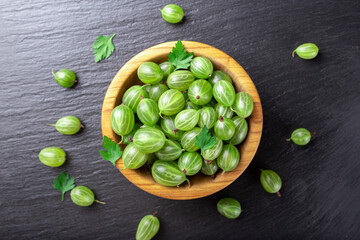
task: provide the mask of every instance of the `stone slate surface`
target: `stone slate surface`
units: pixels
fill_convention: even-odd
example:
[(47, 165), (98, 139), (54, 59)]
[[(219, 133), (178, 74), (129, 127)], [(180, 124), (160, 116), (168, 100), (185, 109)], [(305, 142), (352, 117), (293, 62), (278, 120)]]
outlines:
[[(333, 1), (320, 0), (290, 1), (269, 0), (247, 1), (242, 0), (222, 1), (87, 1), (71, 0), (49, 1), (12, 1), (1, 0), (0, 5), (0, 146), (1, 156), (0, 179), (0, 239), (133, 239), (139, 219), (158, 210), (161, 227), (156, 239), (360, 239), (360, 187), (359, 131), (360, 107), (360, 60), (359, 55), (360, 1)], [(260, 94), (264, 111), (264, 129), (260, 147), (251, 165), (239, 179), (226, 189), (206, 198), (188, 201), (177, 201), (162, 199), (144, 192), (130, 183), (108, 162), (102, 160), (98, 153), (101, 143), (100, 113), (105, 92), (116, 72), (135, 54), (155, 44), (178, 39), (203, 42), (218, 48), (229, 54), (243, 66), (252, 78)], [(63, 169), (75, 176), (77, 184), (89, 186), (106, 205), (95, 204), (88, 208), (76, 207), (67, 193), (64, 203), (60, 201), (60, 193), (52, 188), (52, 181)], [(67, 151), (69, 161), (61, 168), (48, 168), (38, 161), (38, 152), (46, 146), (58, 146)], [(53, 123), (63, 115), (77, 115), (87, 128), (75, 136), (65, 136), (44, 124)], [(116, 50), (110, 58), (100, 63), (94, 63), (91, 47), (97, 36), (117, 34), (114, 40)], [(282, 198), (264, 192), (259, 182), (259, 168), (273, 169), (283, 178)], [(228, 220), (218, 214), (216, 208), (217, 201), (224, 196), (236, 197), (244, 207), (241, 217), (234, 221)], [(162, 20), (158, 9), (169, 3), (179, 3), (187, 16), (183, 24), (171, 25)], [(79, 82), (74, 89), (64, 89), (58, 86), (50, 74), (52, 69), (69, 68), (76, 72)], [(306, 61), (291, 57), (292, 49), (304, 42), (314, 42), (320, 47), (320, 55), (314, 60)], [(284, 140), (298, 127), (305, 127), (318, 134), (307, 147), (299, 147)]]

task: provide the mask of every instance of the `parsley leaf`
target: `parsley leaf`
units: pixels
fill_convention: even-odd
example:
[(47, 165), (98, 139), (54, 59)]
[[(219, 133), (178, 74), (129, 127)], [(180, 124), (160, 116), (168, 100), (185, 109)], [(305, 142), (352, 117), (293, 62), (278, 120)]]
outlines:
[(105, 135), (103, 141), (102, 145), (106, 151), (102, 150), (99, 151), (103, 159), (108, 161), (112, 162), (115, 167), (115, 165), (117, 160), (121, 157), (123, 152), (121, 150), (119, 146), (115, 141), (111, 141), (111, 139), (106, 136)]
[(180, 40), (178, 40), (178, 41), (172, 49), (172, 53), (171, 51), (168, 56), (169, 60), (169, 61), (175, 68), (175, 70), (182, 69), (186, 69), (190, 66), (190, 62), (192, 61), (193, 56), (193, 52), (189, 53), (184, 49), (184, 46)]
[(94, 43), (92, 47), (94, 49), (93, 54), (94, 52), (94, 58), (95, 62), (98, 62), (106, 58), (110, 57), (110, 56), (113, 52), (115, 48), (112, 42), (112, 38), (117, 34), (113, 34), (112, 36), (99, 36), (97, 39)]
[(70, 177), (65, 171), (62, 171), (59, 176), (54, 179), (54, 186), (53, 184), (54, 189), (56, 189), (62, 192), (62, 202), (64, 199), (64, 194), (68, 191), (72, 190), (75, 187), (74, 182), (74, 177)]
[(211, 137), (209, 130), (206, 125), (204, 125), (200, 133), (196, 138), (195, 145), (199, 147), (201, 149), (201, 153), (202, 152), (209, 149), (215, 145), (216, 141), (216, 137)]

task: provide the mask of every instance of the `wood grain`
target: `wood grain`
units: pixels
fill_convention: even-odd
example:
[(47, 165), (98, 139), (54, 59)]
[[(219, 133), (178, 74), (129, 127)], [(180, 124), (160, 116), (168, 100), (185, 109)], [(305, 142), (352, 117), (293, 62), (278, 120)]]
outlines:
[[(255, 86), (251, 79), (243, 68), (231, 57), (217, 48), (202, 43), (190, 41), (183, 41), (186, 49), (190, 52), (194, 52), (194, 56), (204, 56), (210, 59), (214, 65), (215, 69), (224, 71), (230, 75), (233, 80), (234, 86), (237, 92), (244, 91), (250, 94), (254, 102), (254, 110), (252, 115), (248, 118), (249, 128), (248, 135), (244, 143), (239, 146), (240, 156), (240, 162), (236, 169), (223, 175), (219, 171), (215, 179), (199, 174), (190, 178), (191, 186), (184, 184), (179, 187), (167, 187), (157, 184), (153, 179), (150, 172), (143, 169), (132, 170), (128, 169), (121, 171), (124, 176), (135, 185), (147, 192), (163, 198), (182, 200), (201, 198), (212, 194), (226, 187), (238, 178), (245, 170), (253, 159), (259, 145), (262, 132), (263, 122), (263, 116), (261, 104), (259, 96)], [(141, 63), (148, 61), (159, 63), (165, 61), (175, 42), (166, 42), (149, 48), (141, 52), (127, 62), (118, 72), (112, 81), (105, 96), (103, 104), (101, 122), (102, 134), (107, 136), (116, 141), (119, 141), (119, 137), (114, 133), (111, 127), (110, 120), (111, 110), (121, 103), (122, 96), (129, 87), (135, 84), (143, 84), (138, 80), (136, 72)], [(125, 167), (121, 159), (116, 163), (119, 170)], [(122, 145), (122, 149), (126, 146)]]

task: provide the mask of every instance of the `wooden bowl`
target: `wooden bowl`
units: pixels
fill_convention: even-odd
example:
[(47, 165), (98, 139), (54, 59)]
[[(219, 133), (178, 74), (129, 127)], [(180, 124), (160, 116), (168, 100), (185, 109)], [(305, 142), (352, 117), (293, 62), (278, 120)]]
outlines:
[[(221, 70), (229, 74), (232, 79), (236, 92), (244, 91), (250, 94), (254, 103), (254, 109), (252, 115), (247, 119), (249, 126), (248, 135), (244, 142), (239, 146), (240, 156), (240, 161), (236, 169), (223, 175), (220, 169), (213, 180), (211, 176), (200, 174), (190, 177), (191, 188), (185, 183), (178, 187), (167, 187), (156, 183), (153, 179), (149, 170), (145, 167), (135, 170), (128, 169), (120, 171), (128, 180), (143, 190), (154, 195), (165, 198), (170, 199), (182, 200), (199, 198), (207, 196), (219, 191), (233, 182), (241, 175), (251, 162), (257, 150), (262, 133), (263, 119), (262, 109), (260, 99), (257, 91), (252, 81), (244, 69), (231, 57), (220, 50), (208, 45), (202, 43), (189, 41), (183, 41), (185, 47), (188, 52), (194, 52), (194, 56), (204, 56), (210, 59), (214, 66), (214, 70)], [(102, 128), (102, 134), (119, 143), (120, 138), (112, 131), (110, 120), (111, 110), (122, 102), (122, 97), (125, 91), (133, 85), (137, 84), (142, 85), (137, 76), (137, 69), (143, 62), (150, 61), (160, 63), (168, 60), (168, 55), (175, 43), (176, 42), (166, 42), (149, 48), (141, 52), (127, 62), (118, 72), (112, 81), (106, 93), (103, 104), (101, 124)], [(119, 159), (116, 165), (119, 170), (124, 168), (123, 162)], [(120, 147), (124, 149), (124, 144)]]

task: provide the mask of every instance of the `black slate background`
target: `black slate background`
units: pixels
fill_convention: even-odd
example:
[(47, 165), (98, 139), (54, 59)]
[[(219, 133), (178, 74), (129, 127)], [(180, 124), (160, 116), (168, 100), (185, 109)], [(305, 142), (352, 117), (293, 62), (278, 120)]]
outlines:
[[(1, 158), (0, 177), (0, 239), (133, 239), (139, 219), (158, 210), (161, 227), (156, 239), (360, 239), (360, 174), (359, 152), (360, 86), (360, 57), (359, 53), (360, 1), (328, 1), (324, 0), (284, 1), (275, 0), (239, 1), (76, 1), (72, 0), (50, 1), (2, 1), (0, 5), (0, 145)], [(264, 115), (264, 132), (258, 152), (250, 166), (241, 177), (226, 189), (206, 198), (188, 201), (175, 201), (158, 198), (140, 190), (125, 179), (117, 169), (99, 157), (98, 151), (101, 147), (100, 113), (105, 92), (116, 72), (135, 54), (155, 44), (178, 39), (204, 42), (220, 49), (229, 54), (241, 64), (253, 79), (262, 100)], [(68, 193), (64, 202), (60, 202), (60, 193), (52, 188), (52, 180), (64, 169), (76, 177), (76, 183), (93, 189), (98, 199), (107, 202), (106, 206), (95, 204), (88, 208), (78, 207), (71, 202)], [(77, 115), (86, 126), (85, 130), (75, 136), (65, 136), (44, 124), (53, 122), (65, 115)], [(266, 193), (259, 183), (259, 167), (274, 169), (283, 179), (282, 198)], [(116, 50), (110, 58), (100, 63), (94, 63), (91, 47), (97, 36), (117, 34), (114, 40)], [(48, 146), (58, 146), (66, 151), (69, 159), (66, 165), (54, 169), (41, 164), (38, 159), (39, 150)], [(219, 199), (226, 196), (236, 197), (243, 206), (242, 216), (233, 222), (217, 214), (216, 204)], [(179, 3), (187, 16), (183, 24), (176, 25), (167, 24), (161, 17), (158, 8), (170, 3)], [(68, 68), (76, 72), (79, 82), (74, 89), (64, 89), (58, 86), (50, 74), (52, 69)], [(298, 127), (305, 127), (318, 133), (316, 137), (307, 147), (299, 147), (284, 140)], [(292, 49), (304, 42), (314, 42), (320, 47), (320, 55), (314, 60), (306, 61), (291, 57)]]

